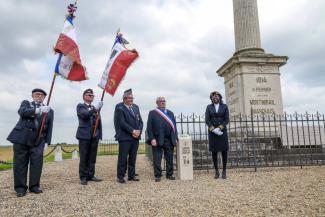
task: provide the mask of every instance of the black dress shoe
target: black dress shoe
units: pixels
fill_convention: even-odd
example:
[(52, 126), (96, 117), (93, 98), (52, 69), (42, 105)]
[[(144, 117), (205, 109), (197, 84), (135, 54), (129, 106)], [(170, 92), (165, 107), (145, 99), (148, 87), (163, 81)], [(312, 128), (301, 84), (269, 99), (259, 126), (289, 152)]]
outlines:
[(29, 191), (36, 194), (43, 193), (43, 191), (39, 188), (37, 187), (38, 188), (34, 188)]
[(139, 176), (136, 172), (135, 175), (135, 176)]
[(26, 195), (26, 191), (22, 192), (17, 192), (16, 195), (18, 197), (24, 197)]
[(124, 178), (119, 179), (118, 177), (117, 181), (118, 183), (125, 184), (126, 182), (124, 179)]
[(219, 171), (216, 171), (215, 176), (214, 178), (217, 179), (221, 176), (220, 175)]
[(132, 178), (128, 178), (128, 181), (139, 181), (139, 179), (134, 177)]
[(102, 181), (102, 179), (96, 178), (95, 176), (87, 179), (89, 180), (87, 181), (91, 181), (98, 182)]
[(161, 178), (159, 177), (155, 177), (155, 182), (160, 182), (161, 180)]
[(82, 179), (81, 181), (80, 179), (80, 184), (83, 185), (87, 185), (87, 180), (86, 179)]
[(222, 179), (227, 179), (226, 173), (225, 169), (223, 172), (222, 170)]
[(172, 180), (176, 180), (176, 178), (172, 176), (166, 176), (166, 179)]

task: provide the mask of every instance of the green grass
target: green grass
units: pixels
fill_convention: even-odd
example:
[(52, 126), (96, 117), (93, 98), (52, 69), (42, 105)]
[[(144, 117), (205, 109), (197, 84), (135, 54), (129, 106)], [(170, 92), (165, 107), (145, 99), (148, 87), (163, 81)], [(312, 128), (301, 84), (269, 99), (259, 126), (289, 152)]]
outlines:
[(5, 170), (12, 169), (13, 167), (13, 165), (5, 164), (0, 164), (0, 171)]
[[(118, 155), (118, 144), (108, 144), (110, 145), (104, 144), (106, 145), (100, 145), (98, 149), (98, 156), (111, 155)], [(0, 160), (7, 162), (13, 162), (12, 159), (13, 154), (12, 150), (12, 146), (8, 146), (10, 147), (0, 147)], [(75, 149), (79, 149), (78, 145), (74, 144), (70, 145), (66, 144), (60, 144), (64, 150), (65, 150), (69, 152), (73, 151)], [(49, 162), (54, 161), (55, 157), (55, 155), (54, 157), (55, 152), (52, 152), (50, 155), (44, 158), (44, 162)], [(12, 164), (0, 164), (0, 171), (5, 170), (11, 169), (13, 166)], [(145, 154), (145, 148), (146, 144), (142, 143), (140, 144), (139, 145), (138, 154)], [(63, 160), (72, 158), (72, 153), (66, 153), (62, 151), (62, 156)], [(44, 156), (51, 151), (54, 147), (52, 144), (44, 154)]]
[[(0, 164), (0, 171), (5, 170), (12, 169), (13, 165), (11, 164)], [(12, 163), (12, 160), (8, 160), (10, 161), (6, 161), (4, 162), (11, 163)]]

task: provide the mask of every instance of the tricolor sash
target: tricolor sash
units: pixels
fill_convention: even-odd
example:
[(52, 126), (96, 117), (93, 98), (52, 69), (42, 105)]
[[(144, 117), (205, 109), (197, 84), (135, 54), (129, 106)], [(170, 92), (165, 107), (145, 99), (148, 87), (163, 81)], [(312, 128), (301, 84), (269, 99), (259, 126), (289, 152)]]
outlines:
[(172, 128), (174, 133), (176, 132), (175, 126), (170, 117), (159, 109), (157, 107), (154, 111), (160, 115)]

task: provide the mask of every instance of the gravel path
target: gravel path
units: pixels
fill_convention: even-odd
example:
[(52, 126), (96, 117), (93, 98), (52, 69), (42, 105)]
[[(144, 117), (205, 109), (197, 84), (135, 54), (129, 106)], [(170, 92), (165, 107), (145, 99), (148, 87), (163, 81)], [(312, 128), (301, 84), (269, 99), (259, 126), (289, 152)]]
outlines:
[(15, 216), (128, 216), (287, 216), (325, 216), (325, 166), (305, 167), (301, 169), (296, 167), (286, 168), (272, 168), (260, 169), (255, 173), (252, 169), (228, 170), (228, 180), (214, 180), (212, 172), (200, 171), (195, 172), (193, 181), (171, 181), (164, 179), (159, 183), (154, 183), (152, 167), (143, 155), (138, 157), (137, 170), (141, 182), (129, 182), (123, 185), (116, 183), (116, 156), (102, 156), (98, 158), (96, 175), (105, 180), (99, 183), (90, 183), (86, 186), (81, 186), (78, 181), (78, 161), (68, 160), (61, 162), (54, 162), (46, 163), (43, 170), (42, 183), (43, 194), (37, 195), (29, 193), (24, 198), (17, 198), (13, 190), (13, 182), (12, 171), (0, 171), (0, 216), (6, 217)]

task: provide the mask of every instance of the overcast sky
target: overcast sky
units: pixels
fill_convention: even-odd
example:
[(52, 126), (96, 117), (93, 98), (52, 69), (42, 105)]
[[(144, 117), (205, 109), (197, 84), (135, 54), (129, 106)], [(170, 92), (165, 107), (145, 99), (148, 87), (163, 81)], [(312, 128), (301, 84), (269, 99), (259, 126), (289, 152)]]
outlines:
[[(114, 97), (106, 94), (102, 111), (104, 138), (111, 139), (114, 135), (112, 118), (114, 105), (120, 101), (124, 89), (133, 88), (135, 103), (140, 106), (142, 117), (146, 122), (149, 109), (155, 108), (155, 98), (162, 95), (166, 97), (168, 106), (176, 115), (182, 113), (189, 114), (193, 112), (203, 114), (209, 101), (209, 93), (214, 90), (224, 93), (223, 78), (217, 76), (216, 70), (232, 56), (235, 50), (232, 0), (226, 0), (99, 0), (93, 1), (79, 0), (76, 14), (75, 25), (81, 58), (88, 71), (90, 79), (83, 82), (70, 82), (61, 78), (57, 78), (50, 104), (55, 111), (55, 117), (52, 143), (63, 142), (76, 143), (75, 134), (78, 123), (76, 113), (76, 105), (82, 101), (82, 92), (87, 88), (93, 88), (96, 94), (95, 103), (100, 99), (101, 90), (97, 85), (109, 56), (117, 29), (120, 28), (127, 40), (131, 42), (129, 48), (136, 48), (141, 56), (130, 68)], [(63, 0), (1, 0), (0, 9), (0, 76), (0, 101), (1, 105), (0, 130), (0, 145), (8, 145), (7, 136), (18, 120), (17, 111), (22, 100), (26, 99), (31, 100), (31, 89), (38, 87), (49, 90), (57, 57), (53, 52), (53, 47), (62, 28), (67, 4), (73, 1)], [(288, 112), (325, 112), (325, 33), (325, 0), (258, 0), (258, 6), (262, 47), (267, 53), (289, 56), (288, 63), (280, 69), (284, 108)]]

